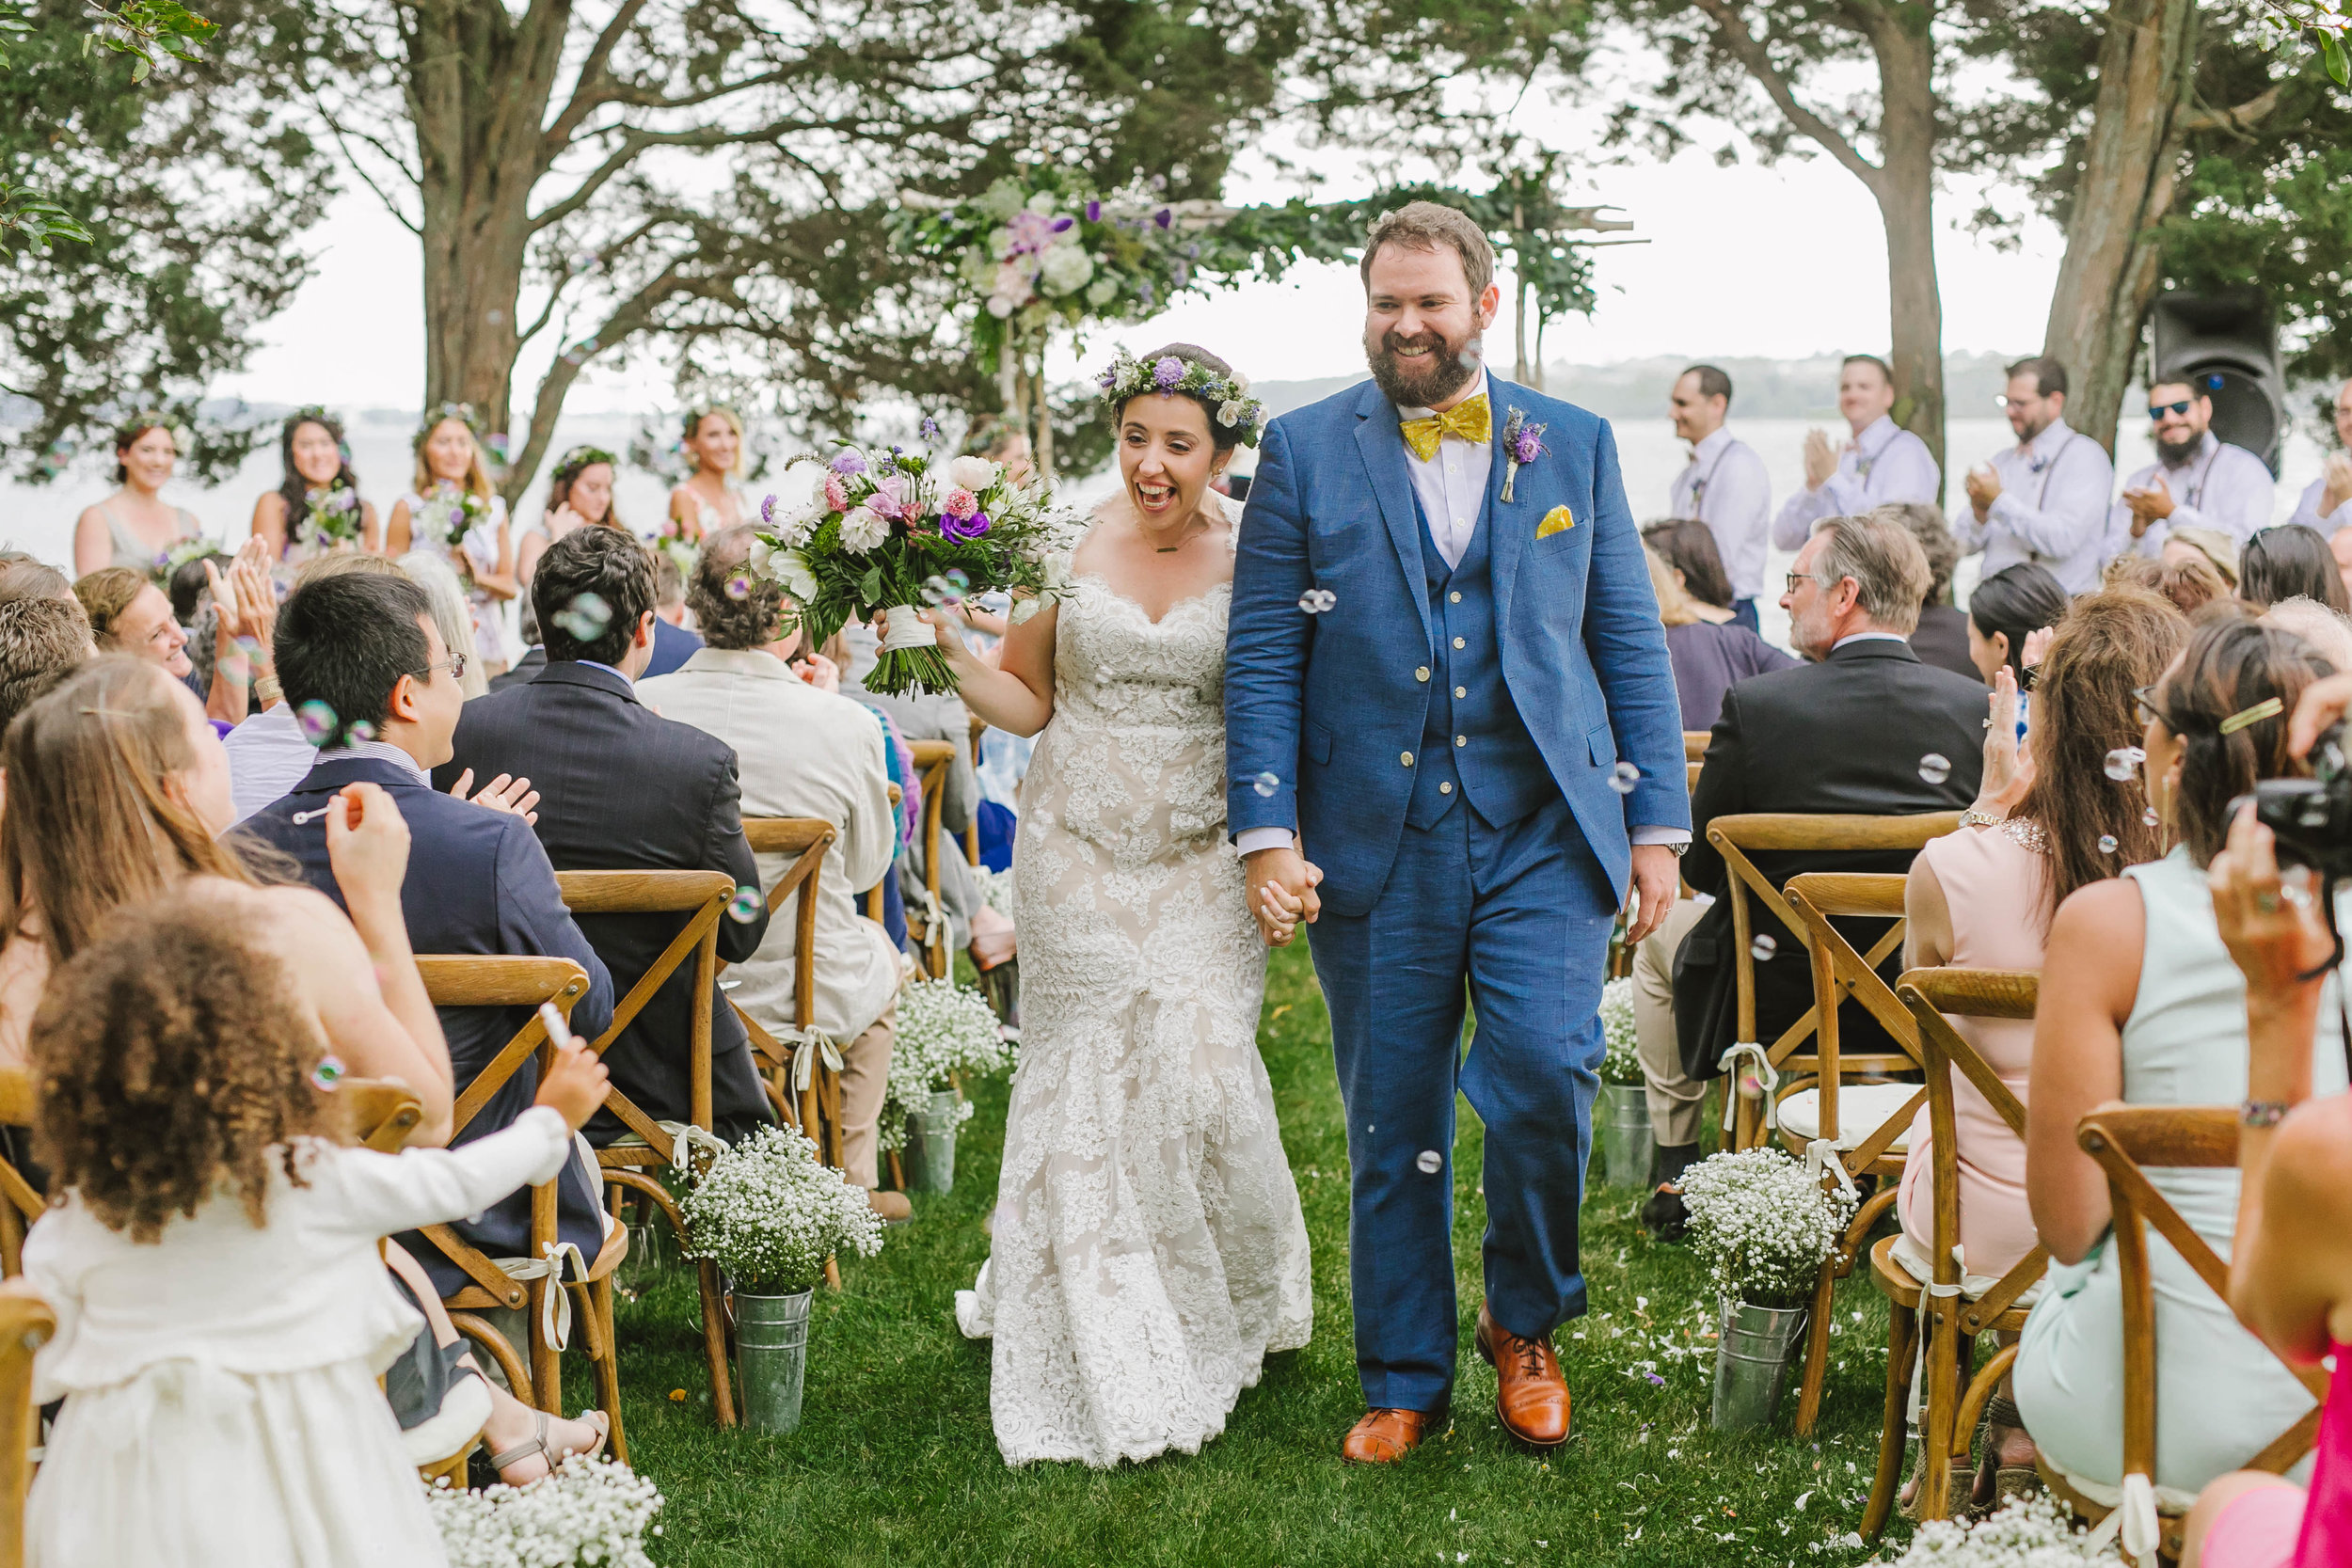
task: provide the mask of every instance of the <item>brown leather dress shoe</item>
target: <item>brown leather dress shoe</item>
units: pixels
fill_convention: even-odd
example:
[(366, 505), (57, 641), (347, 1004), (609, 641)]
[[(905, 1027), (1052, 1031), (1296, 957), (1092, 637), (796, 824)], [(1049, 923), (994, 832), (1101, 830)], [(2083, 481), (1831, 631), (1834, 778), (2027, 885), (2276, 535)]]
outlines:
[(1344, 1462), (1362, 1464), (1389, 1464), (1400, 1461), (1423, 1440), (1429, 1431), (1443, 1423), (1443, 1413), (1433, 1414), (1402, 1409), (1373, 1409), (1359, 1420), (1343, 1440), (1342, 1456)]
[(1482, 1300), (1474, 1339), (1479, 1354), (1498, 1370), (1497, 1416), (1505, 1432), (1518, 1442), (1535, 1449), (1554, 1449), (1567, 1440), (1570, 1419), (1571, 1398), (1549, 1339), (1523, 1338), (1497, 1325)]
[(868, 1204), (875, 1214), (886, 1224), (903, 1224), (912, 1219), (911, 1201), (901, 1193), (868, 1188)]

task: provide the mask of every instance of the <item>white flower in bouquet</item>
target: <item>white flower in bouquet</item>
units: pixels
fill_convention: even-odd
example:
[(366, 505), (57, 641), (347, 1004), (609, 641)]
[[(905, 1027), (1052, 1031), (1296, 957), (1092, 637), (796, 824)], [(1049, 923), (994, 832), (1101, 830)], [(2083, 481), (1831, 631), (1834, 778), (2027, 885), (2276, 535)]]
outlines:
[(1093, 277), (1094, 266), (1092, 259), (1084, 249), (1073, 245), (1057, 245), (1044, 253), (1041, 273), (1041, 286), (1043, 293), (1052, 297), (1064, 297), (1085, 287)]
[(996, 483), (1001, 470), (1001, 465), (983, 457), (966, 454), (952, 458), (945, 467), (945, 476), (948, 484), (977, 495), (985, 491)]
[(844, 1251), (870, 1257), (882, 1248), (882, 1230), (864, 1190), (819, 1162), (817, 1146), (796, 1130), (761, 1126), (738, 1146), (716, 1158), (680, 1205), (689, 1230), (688, 1255), (714, 1259), (739, 1287), (786, 1295), (812, 1289), (829, 1257)]
[(787, 548), (771, 552), (766, 565), (767, 574), (781, 585), (793, 598), (803, 603), (816, 595), (819, 585), (798, 548)]
[(1724, 1297), (1759, 1307), (1790, 1307), (1809, 1302), (1820, 1264), (1829, 1255), (1854, 1206), (1854, 1199), (1838, 1187), (1826, 1188), (1805, 1165), (1776, 1148), (1760, 1148), (1744, 1151), (1718, 1153), (1688, 1168), (1681, 1179), (1691, 1241)]
[(427, 1502), (451, 1568), (652, 1568), (644, 1539), (661, 1530), (654, 1521), (664, 1501), (655, 1483), (614, 1460), (575, 1455), (539, 1481), (519, 1488), (500, 1484), (477, 1492), (439, 1484), (427, 1489)]
[(1604, 1036), (1605, 1054), (1599, 1077), (1606, 1084), (1629, 1085), (1644, 1083), (1638, 1053), (1633, 997), (1634, 981), (1628, 976), (1604, 983), (1598, 1011)]
[(1889, 1568), (2080, 1568), (2087, 1559), (2082, 1549), (2084, 1537), (2047, 1495), (2014, 1498), (1999, 1512), (1972, 1525), (1950, 1520), (1921, 1523), (1903, 1554)]
[[(979, 993), (943, 978), (912, 982), (900, 990), (889, 1075), (880, 1124), (880, 1142), (884, 1150), (904, 1147), (907, 1116), (928, 1107), (932, 1093), (956, 1086), (958, 1079), (990, 1076), (1009, 1067), (1013, 1052), (993, 1009)], [(960, 1123), (974, 1113), (969, 1101), (960, 1101), (957, 1118)]]
[(843, 515), (839, 531), (843, 547), (854, 553), (866, 554), (882, 546), (889, 537), (889, 529), (887, 521), (868, 507), (857, 506)]
[(1032, 194), (1026, 202), (1026, 210), (1039, 215), (1051, 216), (1055, 214), (1057, 198), (1052, 192), (1041, 190)]

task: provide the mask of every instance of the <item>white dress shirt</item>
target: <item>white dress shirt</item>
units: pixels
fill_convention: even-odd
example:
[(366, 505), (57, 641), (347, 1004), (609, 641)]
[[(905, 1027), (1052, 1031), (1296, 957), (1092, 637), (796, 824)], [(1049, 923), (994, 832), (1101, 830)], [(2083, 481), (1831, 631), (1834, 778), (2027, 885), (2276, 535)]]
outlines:
[(1890, 416), (1883, 416), (1863, 430), (1840, 454), (1836, 471), (1819, 489), (1800, 488), (1782, 507), (1773, 525), (1773, 545), (1785, 550), (1801, 550), (1816, 523), (1830, 517), (1863, 514), (1877, 506), (1896, 502), (1935, 502), (1940, 485), (1940, 473), (1927, 444), (1918, 436), (1896, 425)]
[(2107, 514), (2113, 488), (2113, 464), (2099, 443), (2057, 420), (2031, 441), (1997, 451), (1990, 462), (2003, 486), (1980, 524), (1965, 501), (1952, 511), (1953, 530), (1965, 555), (1982, 549), (1984, 576), (2028, 561), (2045, 566), (2070, 594), (2097, 589), (2106, 557)]
[(1713, 533), (1736, 598), (1756, 600), (1763, 596), (1765, 563), (1772, 528), (1771, 485), (1765, 463), (1749, 445), (1732, 436), (1724, 425), (1695, 445), (1690, 462), (1670, 486), (1669, 516), (1703, 520)]
[(222, 742), (228, 759), (235, 822), (241, 822), (292, 791), (302, 782), (317, 760), (318, 750), (305, 734), (292, 703), (284, 703), (252, 715), (230, 730)]
[(2152, 521), (2137, 542), (2131, 538), (2132, 513), (2119, 497), (2110, 513), (2107, 543), (2109, 554), (2160, 555), (2167, 533), (2175, 526), (2213, 529), (2230, 535), (2240, 546), (2270, 523), (2275, 498), (2275, 481), (2262, 459), (2244, 448), (2220, 441), (2209, 432), (2185, 463), (2175, 466), (2161, 462), (2147, 466), (2124, 481), (2123, 490), (2151, 488), (2160, 476), (2176, 503), (2170, 516)]
[(2302, 494), (2296, 511), (2289, 521), (2312, 528), (2329, 536), (2339, 530), (2352, 527), (2352, 499), (2346, 500), (2323, 517), (2319, 509), (2325, 498), (2327, 480), (2325, 473), (2313, 480)]

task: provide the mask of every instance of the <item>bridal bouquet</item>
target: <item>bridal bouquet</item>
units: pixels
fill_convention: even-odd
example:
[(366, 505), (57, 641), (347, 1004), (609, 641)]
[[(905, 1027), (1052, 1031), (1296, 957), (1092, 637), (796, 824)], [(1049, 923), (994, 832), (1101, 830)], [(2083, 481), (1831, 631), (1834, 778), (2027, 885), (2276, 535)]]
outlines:
[(761, 506), (764, 531), (751, 559), (751, 570), (778, 582), (798, 604), (810, 644), (820, 645), (848, 622), (888, 611), (888, 628), (875, 669), (864, 678), (868, 691), (897, 695), (914, 689), (951, 694), (958, 685), (916, 606), (946, 604), (993, 590), (1016, 594), (1012, 620), (1025, 621), (1068, 592), (1066, 555), (1079, 531), (1077, 519), (1051, 503), (1050, 487), (1040, 480), (1016, 484), (1000, 463), (965, 455), (936, 465), (929, 456), (894, 448), (871, 454), (847, 445), (827, 461), (804, 457), (787, 469), (787, 479), (804, 489), (790, 502), (771, 495)]
[[(995, 1014), (983, 996), (946, 978), (911, 982), (900, 992), (887, 1084), (878, 1138), (884, 1152), (905, 1147), (908, 1117), (929, 1105), (932, 1093), (960, 1088), (962, 1078), (993, 1075), (1010, 1065), (1013, 1051)], [(969, 1119), (975, 1110), (968, 1101), (959, 1101), (957, 1123)]]
[(1812, 1297), (1820, 1265), (1828, 1258), (1853, 1209), (1853, 1197), (1840, 1190), (1826, 1190), (1808, 1166), (1775, 1148), (1717, 1153), (1688, 1168), (1680, 1180), (1689, 1218), (1688, 1235), (1724, 1298), (1756, 1307), (1791, 1307), (1805, 1305)]
[(812, 1289), (832, 1255), (845, 1251), (871, 1257), (882, 1249), (882, 1228), (864, 1190), (820, 1163), (816, 1144), (795, 1130), (763, 1127), (714, 1160), (680, 1205), (689, 1230), (688, 1256), (714, 1259), (738, 1287), (754, 1294), (795, 1294)]
[(608, 1568), (653, 1568), (644, 1547), (646, 1535), (662, 1532), (653, 1521), (664, 1503), (657, 1485), (615, 1460), (580, 1455), (568, 1458), (549, 1475), (520, 1488), (501, 1484), (475, 1492), (440, 1483), (427, 1489), (427, 1502), (451, 1568), (569, 1568), (594, 1564)]

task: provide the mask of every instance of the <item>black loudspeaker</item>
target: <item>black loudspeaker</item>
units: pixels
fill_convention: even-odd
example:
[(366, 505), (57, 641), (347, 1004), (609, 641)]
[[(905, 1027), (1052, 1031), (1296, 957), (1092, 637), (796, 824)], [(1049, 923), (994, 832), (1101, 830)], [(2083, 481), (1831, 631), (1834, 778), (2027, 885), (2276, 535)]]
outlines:
[(2217, 438), (2255, 452), (2278, 475), (2288, 420), (2286, 391), (2280, 363), (2275, 318), (2266, 295), (2257, 289), (2200, 294), (2174, 292), (2160, 297), (2153, 309), (2153, 349), (2148, 385), (2183, 381), (2208, 394), (2213, 404), (2212, 432)]

